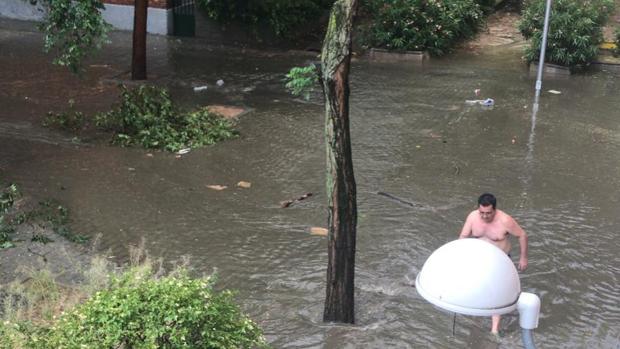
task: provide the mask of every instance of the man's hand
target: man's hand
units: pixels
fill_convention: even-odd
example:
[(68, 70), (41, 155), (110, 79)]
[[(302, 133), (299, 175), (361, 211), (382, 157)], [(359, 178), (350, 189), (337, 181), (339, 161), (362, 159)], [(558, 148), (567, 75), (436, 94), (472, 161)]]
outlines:
[(521, 271), (523, 271), (527, 268), (528, 264), (528, 260), (527, 257), (521, 257), (519, 261), (518, 269)]

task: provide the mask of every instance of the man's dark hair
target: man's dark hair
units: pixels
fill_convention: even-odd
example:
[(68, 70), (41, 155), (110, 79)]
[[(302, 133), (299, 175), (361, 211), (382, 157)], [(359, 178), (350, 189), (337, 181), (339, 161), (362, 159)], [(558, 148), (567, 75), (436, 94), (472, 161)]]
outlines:
[(483, 193), (478, 199), (478, 204), (485, 207), (491, 205), (495, 210), (496, 206), (496, 199), (494, 195), (489, 193)]

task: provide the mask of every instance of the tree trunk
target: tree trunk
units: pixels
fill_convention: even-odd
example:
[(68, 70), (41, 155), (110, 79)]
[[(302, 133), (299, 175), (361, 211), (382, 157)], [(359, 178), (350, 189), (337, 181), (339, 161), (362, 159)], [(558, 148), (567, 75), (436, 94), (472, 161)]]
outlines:
[(322, 50), (322, 85), (325, 97), (325, 130), (327, 157), (328, 234), (328, 258), (326, 296), (323, 320), (328, 321), (354, 323), (354, 275), (357, 212), (356, 203), (356, 188), (353, 170), (349, 124), (349, 84), (348, 77), (350, 68), (351, 48), (351, 33), (357, 0), (337, 0), (333, 6)]
[(132, 48), (132, 80), (143, 80), (147, 79), (146, 60), (146, 40), (147, 18), (148, 0), (135, 0), (134, 11), (133, 45)]

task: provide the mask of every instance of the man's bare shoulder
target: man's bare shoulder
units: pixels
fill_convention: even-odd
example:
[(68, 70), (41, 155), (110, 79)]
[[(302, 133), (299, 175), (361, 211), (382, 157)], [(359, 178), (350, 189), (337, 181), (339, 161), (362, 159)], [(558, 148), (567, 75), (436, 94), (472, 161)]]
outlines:
[(478, 213), (478, 210), (474, 210), (472, 211), (468, 214), (467, 218), (469, 218), (473, 216)]
[(468, 221), (473, 221), (477, 218), (479, 218), (479, 214), (478, 210), (472, 210), (468, 215), (466, 219)]
[(496, 215), (498, 219), (504, 227), (508, 230), (512, 231), (512, 230), (516, 224), (517, 224), (515, 219), (513, 217), (506, 213), (502, 211), (498, 210)]

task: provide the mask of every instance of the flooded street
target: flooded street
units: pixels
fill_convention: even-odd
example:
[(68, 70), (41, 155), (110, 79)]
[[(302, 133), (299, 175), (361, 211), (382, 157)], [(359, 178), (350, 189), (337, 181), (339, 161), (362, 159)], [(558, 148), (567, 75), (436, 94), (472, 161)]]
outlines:
[[(118, 96), (114, 83), (100, 82), (129, 70), (131, 33), (113, 33), (111, 46), (95, 59), (82, 81), (50, 63), (41, 52), (42, 38), (38, 33), (8, 30), (16, 22), (0, 22), (0, 177), (15, 182), (31, 197), (58, 199), (70, 209), (76, 231), (92, 236), (102, 233), (101, 248), (122, 259), (128, 246), (145, 238), (150, 253), (172, 261), (189, 254), (196, 271), (207, 273), (218, 270), (220, 287), (238, 289), (238, 302), (260, 324), (273, 348), (522, 348), (517, 313), (502, 317), (503, 337), (498, 341), (489, 334), (490, 318), (457, 316), (453, 335), (453, 316), (429, 305), (411, 286), (429, 253), (457, 237), (466, 216), (476, 205), (477, 196), (488, 190), (498, 196), (498, 207), (513, 216), (529, 235), (529, 268), (521, 274), (522, 290), (539, 295), (542, 301), (540, 324), (533, 337), (540, 348), (620, 348), (620, 198), (620, 78), (605, 72), (544, 80), (539, 112), (531, 118), (535, 79), (520, 60), (520, 47), (499, 48), (477, 54), (465, 53), (420, 64), (375, 63), (362, 59), (353, 61), (351, 75), (351, 130), (359, 209), (356, 266), (356, 326), (322, 324), (327, 238), (310, 234), (309, 227), (326, 225), (325, 170), (322, 97), (317, 91), (309, 103), (297, 100), (286, 93), (282, 80), (289, 68), (307, 63), (313, 56), (214, 48), (195, 40), (149, 37), (149, 77), (170, 87), (175, 100), (187, 107), (219, 103), (251, 108), (239, 121), (240, 138), (193, 151), (179, 158), (166, 153), (116, 147), (98, 143), (73, 144), (70, 136), (43, 128), (39, 123), (46, 112), (62, 110), (73, 97), (78, 109), (89, 114), (108, 109)], [(465, 104), (466, 99), (494, 98), (493, 108)], [(283, 209), (279, 203), (309, 192), (314, 196)], [(385, 192), (414, 204), (408, 206), (376, 193)], [(210, 85), (206, 91), (194, 94), (192, 86)], [(206, 185), (227, 185), (223, 191), (210, 190)], [(236, 187), (239, 181), (251, 182), (251, 188)], [(222, 88), (214, 86), (217, 78), (226, 81)], [(518, 255), (518, 242), (513, 242), (513, 256)]]

